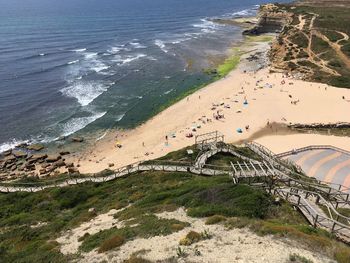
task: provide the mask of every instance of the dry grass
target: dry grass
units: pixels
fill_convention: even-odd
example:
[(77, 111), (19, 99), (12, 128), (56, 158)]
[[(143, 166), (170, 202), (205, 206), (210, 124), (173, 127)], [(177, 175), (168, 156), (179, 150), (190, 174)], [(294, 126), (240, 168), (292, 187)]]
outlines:
[(106, 251), (108, 251), (117, 247), (121, 246), (124, 242), (124, 238), (122, 236), (116, 235), (111, 238), (104, 241), (101, 245), (98, 250), (98, 253), (102, 253)]
[(225, 221), (226, 221), (226, 217), (219, 215), (214, 215), (212, 216), (207, 218), (206, 222), (204, 223), (208, 225), (215, 224)]
[(123, 261), (123, 263), (150, 263), (152, 262), (148, 260), (141, 257), (135, 256), (132, 255), (129, 259)]
[(186, 236), (186, 237), (180, 240), (179, 244), (181, 245), (188, 246), (194, 243), (198, 242), (203, 239), (203, 236), (199, 233), (194, 231), (190, 231)]

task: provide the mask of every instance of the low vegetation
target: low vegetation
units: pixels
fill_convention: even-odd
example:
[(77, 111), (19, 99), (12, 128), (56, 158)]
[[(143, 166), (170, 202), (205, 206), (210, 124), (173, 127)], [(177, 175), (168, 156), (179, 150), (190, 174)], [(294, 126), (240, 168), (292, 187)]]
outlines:
[(119, 247), (123, 244), (125, 240), (122, 236), (118, 235), (115, 235), (110, 238), (103, 241), (103, 242), (100, 246), (98, 250), (99, 253), (102, 253), (109, 250), (113, 249), (117, 247)]
[(310, 260), (305, 257), (294, 253), (295, 254), (291, 254), (289, 258), (290, 262), (301, 263), (312, 263), (314, 262)]
[(348, 88), (350, 87), (350, 79), (349, 75), (350, 69), (350, 33), (349, 25), (350, 21), (350, 8), (348, 7), (322, 4), (321, 0), (318, 4), (305, 2), (296, 4), (279, 4), (277, 8), (289, 12), (292, 16), (293, 23), (286, 26), (276, 42), (273, 46), (270, 57), (275, 67), (285, 69), (294, 73), (297, 72), (302, 73), (306, 79), (329, 84), (334, 86)]
[[(0, 194), (0, 251), (4, 262), (40, 262), (44, 261), (57, 262), (69, 261), (73, 256), (64, 256), (59, 251), (59, 244), (54, 241), (62, 232), (75, 227), (93, 218), (96, 214), (105, 213), (112, 209), (118, 209), (133, 204), (115, 216), (121, 220), (128, 220), (129, 224), (122, 229), (112, 228), (93, 235), (87, 235), (81, 239), (82, 243), (81, 250), (86, 251), (96, 248), (102, 251), (111, 247), (111, 242), (115, 245), (113, 237), (118, 236), (122, 237), (125, 242), (138, 236), (147, 237), (158, 235), (166, 235), (183, 229), (188, 224), (175, 220), (160, 219), (151, 213), (174, 210), (181, 206), (188, 208), (188, 215), (202, 217), (215, 215), (256, 217), (261, 218), (267, 215), (272, 199), (265, 193), (245, 185), (241, 185), (233, 187), (228, 177), (200, 177), (185, 173), (146, 172), (133, 175), (107, 183), (95, 184), (89, 183), (57, 189), (49, 189), (35, 193), (20, 193)], [(95, 208), (94, 212), (89, 212), (89, 208)]]
[(214, 215), (212, 216), (207, 218), (206, 222), (204, 223), (208, 225), (215, 224), (225, 221), (226, 221), (227, 218), (223, 216), (219, 215)]
[(184, 238), (180, 240), (179, 244), (184, 246), (188, 246), (194, 243), (201, 241), (203, 238), (203, 236), (199, 233), (194, 231), (190, 231)]
[[(274, 235), (298, 240), (303, 244), (334, 258), (339, 262), (344, 263), (350, 255), (349, 248), (335, 240), (333, 236), (324, 231), (309, 227), (304, 218), (287, 203), (277, 203), (265, 191), (245, 185), (233, 185), (228, 176), (202, 177), (186, 173), (156, 172), (134, 173), (127, 177), (105, 183), (88, 183), (64, 188), (50, 189), (35, 193), (18, 193), (0, 194), (0, 252), (2, 262), (68, 262), (79, 258), (79, 253), (95, 250), (100, 253), (112, 250), (117, 250), (126, 243), (138, 237), (147, 238), (155, 236), (165, 236), (189, 227), (189, 223), (173, 219), (167, 219), (157, 216), (157, 213), (176, 210), (181, 207), (186, 208), (187, 214), (193, 217), (206, 217), (206, 224), (222, 224), (229, 228), (249, 228), (260, 235)], [(92, 219), (99, 214), (124, 207), (113, 216), (123, 222), (123, 226), (102, 230), (94, 234), (84, 234), (79, 239), (80, 245), (78, 254), (66, 256), (60, 253), (59, 243), (54, 240), (66, 231)], [(199, 233), (192, 231), (187, 234), (181, 245), (192, 244), (201, 240), (210, 238), (211, 234), (207, 232)], [(166, 155), (163, 160), (189, 160), (186, 149)], [(124, 262), (147, 262), (139, 255), (134, 255)], [(240, 148), (241, 153), (251, 154), (246, 148)], [(180, 247), (178, 253), (181, 258), (185, 251)]]

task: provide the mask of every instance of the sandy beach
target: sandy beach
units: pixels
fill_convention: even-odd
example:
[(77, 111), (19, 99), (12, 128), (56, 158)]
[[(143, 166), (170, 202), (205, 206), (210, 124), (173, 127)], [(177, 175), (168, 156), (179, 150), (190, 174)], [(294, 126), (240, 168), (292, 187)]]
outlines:
[[(142, 125), (132, 130), (126, 131), (111, 131), (101, 140), (84, 152), (73, 157), (72, 161), (80, 164), (80, 173), (95, 173), (107, 168), (113, 164), (113, 169), (139, 161), (156, 158), (190, 145), (194, 144), (194, 137), (190, 138), (186, 137), (191, 132), (193, 136), (217, 130), (224, 134), (226, 142), (233, 143), (248, 139), (253, 134), (266, 127), (270, 123), (301, 123), (305, 124), (322, 123), (350, 122), (350, 93), (349, 89), (336, 88), (323, 84), (306, 82), (288, 77), (281, 73), (270, 73), (268, 67), (257, 71), (250, 71), (245, 58), (249, 53), (241, 58), (242, 61), (239, 66), (224, 78), (211, 84), (173, 105)], [(268, 136), (257, 140), (277, 153), (299, 147), (314, 144), (330, 144), (350, 150), (350, 139), (345, 137), (324, 136), (312, 134), (280, 135), (278, 129), (271, 128)], [(253, 51), (268, 51), (269, 43), (258, 43)], [(238, 133), (236, 129), (241, 129), (243, 133)], [(222, 118), (216, 119), (219, 114)], [(121, 144), (121, 148), (116, 146)]]

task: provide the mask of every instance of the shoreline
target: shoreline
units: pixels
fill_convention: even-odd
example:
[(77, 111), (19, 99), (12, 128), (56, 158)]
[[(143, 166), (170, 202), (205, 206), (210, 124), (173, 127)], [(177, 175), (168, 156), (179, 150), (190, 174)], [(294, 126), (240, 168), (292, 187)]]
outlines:
[[(79, 163), (82, 158), (86, 159), (86, 156), (92, 153), (91, 149), (95, 148), (97, 144), (112, 140), (113, 134), (118, 133), (120, 137), (127, 136), (132, 131), (140, 127), (160, 114), (166, 109), (187, 98), (198, 91), (215, 82), (226, 77), (232, 70), (237, 67), (240, 61), (240, 57), (247, 52), (252, 52), (252, 41), (246, 37), (242, 39), (236, 39), (226, 51), (226, 56), (218, 56), (218, 60), (213, 60), (207, 69), (203, 69), (203, 73), (208, 75), (208, 80), (202, 83), (196, 84), (183, 93), (179, 94), (171, 99), (166, 103), (154, 110), (147, 119), (140, 122), (129, 127), (114, 127), (88, 132), (80, 133), (80, 132), (49, 142), (24, 141), (16, 142), (16, 145), (9, 150), (1, 151), (2, 159), (0, 159), (0, 169), (4, 163), (6, 167), (0, 170), (0, 177), (6, 177), (11, 180), (28, 176), (37, 176), (41, 177), (54, 176), (64, 173), (81, 172), (85, 172)], [(7, 165), (7, 159), (17, 153), (21, 153), (21, 158), (25, 156), (27, 163), (23, 164), (23, 160), (17, 159)], [(51, 164), (46, 162), (46, 156), (51, 160), (56, 160), (55, 162)], [(30, 150), (32, 145), (36, 147), (39, 146), (40, 150)], [(245, 29), (243, 24), (236, 24), (242, 29)], [(114, 164), (107, 166), (109, 167), (115, 166)], [(267, 40), (258, 39), (262, 42)], [(99, 160), (105, 159), (102, 156)], [(60, 155), (64, 151), (64, 156)], [(94, 154), (92, 158), (97, 158)], [(56, 161), (60, 164), (56, 166)], [(243, 46), (244, 52), (241, 51)], [(9, 173), (6, 175), (7, 169)], [(11, 165), (9, 169), (6, 168)]]
[[(67, 163), (73, 164), (75, 171), (86, 174), (98, 173), (106, 169), (113, 170), (132, 163), (158, 158), (168, 153), (194, 144), (193, 136), (217, 130), (224, 135), (227, 143), (242, 144), (247, 141), (255, 140), (277, 153), (312, 144), (326, 144), (330, 140), (338, 147), (350, 150), (350, 137), (344, 137), (303, 133), (289, 129), (287, 125), (299, 123), (304, 124), (350, 122), (350, 118), (345, 113), (350, 104), (340, 98), (350, 97), (350, 90), (332, 87), (325, 84), (309, 82), (295, 79), (283, 73), (271, 72), (267, 53), (271, 50), (271, 43), (277, 35), (268, 33), (255, 36), (245, 35), (242, 40), (236, 41), (225, 60), (218, 65), (209, 81), (193, 87), (173, 99), (155, 111), (150, 118), (131, 128), (113, 128), (105, 130), (101, 130), (101, 134), (95, 133), (85, 133), (82, 143), (74, 143), (70, 142), (75, 135), (69, 137), (54, 146), (49, 146), (43, 153), (56, 156), (62, 151), (71, 152), (62, 159)], [(259, 16), (229, 20), (241, 26), (242, 31), (247, 28), (247, 24), (253, 24)], [(68, 166), (60, 168), (53, 173), (49, 172), (50, 176), (68, 171)], [(335, 106), (327, 111), (327, 106), (320, 109), (320, 105)], [(36, 168), (36, 172), (40, 171), (39, 164)], [(213, 69), (209, 68), (209, 75)], [(284, 143), (282, 138), (289, 142)]]
[[(345, 114), (348, 104), (341, 99), (342, 95), (350, 96), (350, 90), (331, 87), (327, 85), (288, 78), (283, 73), (270, 73), (268, 66), (258, 71), (249, 71), (249, 63), (246, 59), (253, 53), (259, 52), (263, 53), (269, 51), (269, 43), (255, 43), (251, 51), (243, 55), (237, 68), (231, 71), (227, 76), (208, 85), (169, 107), (135, 129), (120, 131), (111, 131), (104, 138), (84, 152), (78, 154), (72, 160), (80, 165), (79, 170), (83, 173), (94, 173), (106, 169), (114, 169), (135, 162), (158, 158), (172, 151), (178, 150), (194, 143), (194, 138), (187, 138), (186, 133), (200, 134), (217, 130), (224, 134), (227, 142), (232, 143), (241, 143), (248, 139), (254, 134), (266, 128), (266, 124), (274, 122), (286, 125), (292, 123), (326, 123), (342, 121), (346, 122), (350, 121), (350, 117)], [(264, 145), (278, 150), (279, 140), (269, 139)], [(256, 140), (267, 136), (280, 135), (279, 131), (266, 132)], [(317, 102), (323, 105), (337, 105), (330, 111), (325, 107), (318, 109)], [(216, 120), (212, 117), (218, 111), (224, 115), (224, 119)], [(338, 137), (348, 142), (343, 145), (350, 150), (350, 138)], [(328, 136), (321, 136), (318, 141), (322, 144), (327, 140)], [(292, 140), (296, 140), (296, 134), (290, 134)], [(245, 97), (248, 102), (248, 107), (243, 104)], [(237, 133), (235, 129), (242, 129), (244, 133)], [(243, 129), (249, 124), (249, 130)], [(118, 143), (122, 148), (116, 147)], [(305, 134), (309, 136), (315, 135)]]

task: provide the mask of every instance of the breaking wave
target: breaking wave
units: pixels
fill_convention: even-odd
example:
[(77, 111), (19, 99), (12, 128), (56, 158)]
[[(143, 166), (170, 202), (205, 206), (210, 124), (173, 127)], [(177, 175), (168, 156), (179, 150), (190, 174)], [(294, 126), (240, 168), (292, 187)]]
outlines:
[(61, 91), (62, 94), (68, 97), (75, 98), (80, 105), (82, 106), (86, 106), (88, 105), (103, 93), (108, 90), (108, 88), (114, 84), (109, 82), (103, 81), (91, 81), (87, 82), (81, 81), (76, 81), (71, 85), (64, 88)]
[(65, 123), (60, 125), (62, 132), (61, 136), (68, 136), (84, 128), (91, 123), (102, 117), (106, 114), (106, 112), (102, 112), (100, 113), (93, 113), (93, 115), (92, 116), (84, 117), (73, 118), (69, 120)]
[(168, 49), (167, 51), (165, 43), (161, 40), (157, 40), (159, 39), (155, 40), (154, 44), (160, 48), (163, 52), (168, 53)]

